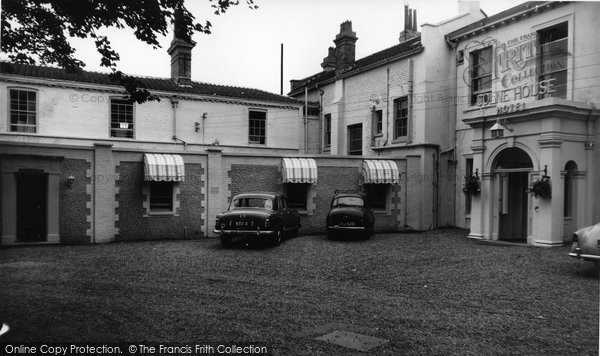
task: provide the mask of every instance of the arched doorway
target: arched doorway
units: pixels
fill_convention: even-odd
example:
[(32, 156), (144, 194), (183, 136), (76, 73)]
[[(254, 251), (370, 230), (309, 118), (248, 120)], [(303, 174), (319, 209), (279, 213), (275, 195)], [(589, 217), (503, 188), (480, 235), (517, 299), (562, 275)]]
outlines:
[(577, 164), (573, 161), (569, 161), (565, 166), (564, 171), (564, 204), (563, 213), (564, 225), (563, 238), (569, 240), (574, 232), (577, 228), (576, 223), (576, 205), (574, 205), (574, 200), (577, 193), (577, 188), (575, 175), (578, 170)]
[(517, 242), (527, 242), (528, 206), (528, 196), (527, 191), (529, 178), (529, 174), (533, 169), (533, 164), (529, 155), (523, 150), (517, 147), (509, 147), (501, 151), (497, 156), (494, 163), (493, 168), (497, 184), (497, 204), (495, 218), (497, 222), (497, 234), (499, 240), (503, 240)]

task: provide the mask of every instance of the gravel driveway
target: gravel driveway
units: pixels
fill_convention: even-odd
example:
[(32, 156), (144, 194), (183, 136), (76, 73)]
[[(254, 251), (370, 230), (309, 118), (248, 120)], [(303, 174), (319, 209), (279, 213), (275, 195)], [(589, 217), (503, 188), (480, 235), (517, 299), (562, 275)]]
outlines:
[[(393, 355), (400, 354), (598, 354), (599, 285), (592, 264), (570, 258), (567, 247), (541, 248), (484, 243), (468, 239), (464, 230), (450, 229), (408, 234), (379, 234), (367, 241), (330, 241), (321, 236), (303, 236), (285, 241), (278, 247), (240, 244), (232, 249), (223, 249), (218, 240), (145, 242), (102, 245), (7, 248), (0, 251), (0, 319), (11, 326), (10, 332), (0, 338), (0, 342), (181, 342), (198, 344), (227, 343), (266, 345), (273, 354), (375, 354)], [(336, 331), (350, 332), (381, 339), (383, 343), (365, 352), (315, 339)]]

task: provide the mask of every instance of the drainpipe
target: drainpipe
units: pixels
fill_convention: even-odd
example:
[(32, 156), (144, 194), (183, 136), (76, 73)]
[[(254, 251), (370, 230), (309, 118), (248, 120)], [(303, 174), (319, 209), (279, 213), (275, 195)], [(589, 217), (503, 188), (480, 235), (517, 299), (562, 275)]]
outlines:
[(308, 142), (307, 134), (308, 128), (308, 87), (305, 87), (305, 97), (304, 116), (303, 120), (304, 124), (304, 154), (308, 153), (308, 146), (307, 148)]
[[(455, 176), (453, 180), (453, 187), (452, 196), (455, 207), (457, 203), (457, 180), (459, 176), (458, 168), (457, 145), (457, 140), (456, 127), (458, 119), (458, 107), (457, 100), (453, 100), (454, 103), (453, 118), (449, 132), (451, 138), (449, 141), (453, 148), (452, 160), (454, 167)], [(453, 48), (454, 52), (454, 59), (456, 62), (457, 54), (457, 45), (454, 43), (449, 41), (448, 37), (445, 37), (447, 43)], [(454, 72), (453, 79), (453, 84), (457, 86), (458, 77), (458, 73), (456, 69), (456, 65), (452, 66)], [(453, 226), (456, 226), (456, 213), (454, 211), (452, 221)], [(457, 95), (456, 90), (453, 94)]]
[(319, 88), (319, 84), (315, 84), (318, 91), (319, 97), (319, 132), (321, 133), (319, 143), (320, 141), (320, 149), (322, 155), (324, 152), (324, 125), (323, 121), (324, 117), (323, 112), (323, 97), (324, 93), (323, 89)]
[(386, 136), (385, 141), (383, 145), (384, 147), (387, 145), (389, 137), (389, 108), (390, 96), (389, 98), (390, 92), (390, 70), (389, 65), (386, 69), (386, 122)]
[(433, 225), (434, 229), (438, 227), (439, 221), (439, 215), (440, 209), (438, 205), (439, 203), (439, 191), (440, 187), (439, 176), (439, 165), (440, 149), (438, 145), (436, 148), (436, 152), (432, 154), (434, 160), (433, 164), (434, 172), (434, 177), (433, 206), (434, 210), (433, 219), (434, 217)]
[(173, 96), (170, 100), (173, 110), (173, 122), (172, 133), (173, 131), (172, 140), (175, 141), (180, 141), (184, 144), (184, 148), (185, 148), (187, 143), (183, 140), (177, 137), (177, 116), (176, 114), (179, 101), (174, 97)]
[(408, 137), (407, 144), (412, 143), (413, 134), (412, 136), (413, 124), (414, 115), (413, 112), (413, 59), (408, 59), (409, 67), (409, 80), (408, 85), (409, 83), (408, 94), (408, 112), (409, 118), (408, 116), (407, 133)]
[(178, 104), (179, 101), (173, 97), (170, 100), (173, 110), (173, 119), (172, 134), (172, 138), (173, 140), (177, 140), (177, 115), (176, 115)]

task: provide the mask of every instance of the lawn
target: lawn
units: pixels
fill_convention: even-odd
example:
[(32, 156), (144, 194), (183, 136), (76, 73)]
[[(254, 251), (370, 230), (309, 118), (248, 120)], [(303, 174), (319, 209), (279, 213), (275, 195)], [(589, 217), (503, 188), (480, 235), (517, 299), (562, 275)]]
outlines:
[(598, 354), (599, 285), (592, 264), (567, 257), (568, 247), (540, 248), (491, 244), (467, 239), (465, 230), (438, 230), (433, 232), (406, 234), (380, 234), (367, 241), (330, 241), (321, 236), (303, 236), (285, 241), (277, 248), (255, 245), (223, 249), (218, 240), (168, 241), (78, 246), (15, 247), (0, 250), (0, 321), (10, 324), (11, 330), (0, 338), (0, 343), (13, 342), (182, 342), (196, 344), (249, 343), (268, 346), (270, 352), (281, 355), (300, 354), (309, 355), (348, 354), (356, 351), (315, 339), (334, 330), (353, 332), (389, 341), (367, 352), (375, 355), (418, 354)]

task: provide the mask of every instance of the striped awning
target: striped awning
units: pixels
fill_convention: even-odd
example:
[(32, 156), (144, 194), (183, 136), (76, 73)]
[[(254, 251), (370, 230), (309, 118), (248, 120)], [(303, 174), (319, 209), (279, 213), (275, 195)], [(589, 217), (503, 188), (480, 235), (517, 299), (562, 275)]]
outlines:
[(185, 172), (183, 159), (180, 155), (170, 154), (144, 154), (145, 172), (145, 181), (184, 181)]
[(365, 184), (370, 184), (374, 183), (379, 184), (398, 184), (400, 181), (400, 177), (398, 168), (395, 162), (391, 160), (363, 160), (362, 172)]
[(317, 183), (317, 168), (315, 160), (310, 158), (283, 158), (282, 163), (282, 173), (283, 183)]

